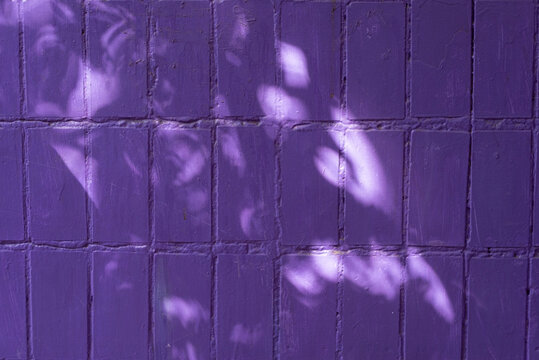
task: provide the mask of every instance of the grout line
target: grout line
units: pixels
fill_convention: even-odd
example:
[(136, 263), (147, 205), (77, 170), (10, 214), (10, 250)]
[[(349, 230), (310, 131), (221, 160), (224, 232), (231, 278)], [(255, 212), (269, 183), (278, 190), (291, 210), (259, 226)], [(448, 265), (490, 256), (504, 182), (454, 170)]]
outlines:
[(148, 249), (148, 303), (149, 307), (148, 318), (148, 359), (154, 359), (154, 333), (155, 329), (154, 308), (155, 301), (154, 294), (154, 272), (155, 234), (155, 229), (154, 216), (155, 212), (154, 195), (153, 191), (154, 187), (153, 169), (154, 167), (154, 130), (151, 124), (147, 132), (148, 140), (148, 227), (150, 239), (150, 245)]

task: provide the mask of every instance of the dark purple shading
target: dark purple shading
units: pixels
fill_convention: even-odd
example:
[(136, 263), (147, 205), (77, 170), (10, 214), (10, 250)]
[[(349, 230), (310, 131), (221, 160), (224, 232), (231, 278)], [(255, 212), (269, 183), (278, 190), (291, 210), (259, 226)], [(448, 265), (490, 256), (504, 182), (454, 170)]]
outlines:
[(148, 134), (146, 129), (101, 127), (93, 129), (91, 133), (90, 171), (92, 182), (90, 186), (90, 196), (92, 200), (93, 238), (94, 242), (111, 244), (132, 243), (145, 243), (149, 242), (148, 217)]
[[(399, 292), (401, 279), (400, 268), (400, 259), (396, 257), (391, 257), (384, 255), (373, 256), (345, 256), (343, 260), (345, 279), (343, 293), (343, 306), (342, 321), (343, 331), (343, 354), (345, 359), (395, 359), (399, 357)], [(381, 287), (386, 289), (386, 294), (370, 287), (368, 282), (363, 285), (363, 281), (371, 276), (380, 278), (377, 282)], [(392, 278), (392, 283), (380, 283), (388, 280), (388, 275), (398, 273), (398, 279)], [(385, 264), (369, 264), (372, 260), (381, 261), (390, 260)], [(399, 266), (396, 270), (390, 266)]]
[(535, 258), (531, 260), (531, 273), (530, 271), (531, 281), (530, 296), (531, 298), (528, 316), (530, 320), (529, 325), (528, 352), (529, 358), (534, 360), (539, 359), (539, 322), (537, 321), (539, 318), (539, 258)]
[[(315, 162), (324, 148), (338, 153), (338, 151), (328, 132), (320, 130), (308, 131), (291, 131), (284, 131), (283, 137), (281, 169), (282, 173), (282, 236), (284, 244), (299, 244), (304, 245), (337, 244), (337, 228), (338, 190), (336, 185), (327, 181), (317, 168)], [(334, 163), (323, 167), (326, 176), (336, 179), (338, 170), (338, 159), (333, 158)]]
[(158, 129), (155, 135), (154, 142), (154, 163), (153, 176), (155, 203), (155, 226), (156, 240), (160, 242), (209, 242), (211, 238), (210, 202), (211, 198), (211, 168), (210, 164), (211, 144), (210, 132), (206, 130), (180, 129)]
[[(361, 244), (365, 245), (373, 243), (388, 245), (393, 244), (401, 244), (403, 173), (403, 160), (404, 144), (403, 133), (399, 131), (365, 131), (361, 133), (366, 144), (357, 144), (372, 147), (378, 158), (380, 169), (383, 173), (376, 176), (384, 175), (387, 182), (386, 188), (382, 190), (385, 197), (385, 210), (370, 204), (364, 204), (357, 200), (350, 191), (353, 181), (361, 186), (361, 182), (352, 171), (347, 171), (345, 185), (347, 190), (346, 199), (345, 222), (346, 240), (347, 244)], [(362, 161), (376, 161), (376, 159), (367, 158), (361, 152), (349, 139), (353, 136), (355, 131), (351, 131), (346, 134), (345, 147), (346, 165), (348, 170), (352, 170), (354, 166), (362, 171), (373, 170)]]
[(264, 115), (258, 103), (257, 94), (259, 85), (271, 86), (275, 84), (275, 53), (274, 34), (273, 1), (241, 0), (227, 0), (217, 3), (217, 27), (219, 31), (217, 38), (217, 64), (218, 88), (219, 94), (227, 104), (217, 102), (217, 111), (220, 116), (260, 116)]
[(530, 173), (531, 137), (529, 131), (475, 131), (472, 135), (471, 192), (471, 240), (470, 244), (474, 247), (498, 247), (527, 246), (529, 236), (531, 196), (530, 191)]
[(471, 258), (470, 263), (469, 288), (468, 304), (469, 310), (467, 350), (467, 359), (506, 359), (521, 358), (523, 353), (525, 337), (526, 299), (526, 279), (527, 265), (525, 260), (512, 258)]
[[(463, 307), (462, 303), (463, 295), (462, 283), (463, 279), (463, 262), (461, 257), (451, 257), (445, 256), (426, 256), (422, 258), (432, 269), (433, 273), (440, 279), (440, 285), (446, 294), (440, 294), (440, 289), (436, 290), (432, 285), (422, 279), (412, 278), (407, 281), (405, 290), (406, 294), (405, 301), (405, 318), (406, 359), (459, 359), (461, 352), (461, 338)], [(443, 306), (444, 302), (439, 300), (446, 296), (453, 312), (442, 313), (434, 308), (432, 302)]]
[(218, 296), (217, 309), (217, 357), (224, 359), (272, 359), (273, 319), (272, 311), (273, 273), (271, 258), (263, 255), (222, 255), (218, 257), (217, 270), (217, 292)]
[(404, 117), (405, 84), (404, 80), (405, 68), (405, 8), (403, 3), (356, 3), (349, 6), (347, 16), (348, 37), (347, 42), (347, 101), (351, 118), (358, 119), (399, 119)]
[[(534, 206), (533, 223), (534, 227), (533, 234), (533, 245), (539, 245), (539, 206)], [(533, 134), (534, 140), (534, 146), (535, 162), (534, 166), (535, 174), (539, 174), (539, 134), (537, 133)], [(536, 190), (534, 193), (534, 203), (539, 205), (539, 191)], [(534, 189), (539, 189), (539, 177), (535, 175), (534, 184)]]
[(411, 17), (412, 21), (411, 32), (411, 108), (412, 116), (459, 116), (468, 115), (470, 108), (470, 91), (471, 83), (470, 79), (471, 65), (471, 16), (472, 4), (470, 0), (451, 0), (442, 2), (425, 0), (412, 0)]
[(33, 249), (31, 253), (30, 265), (31, 269), (31, 304), (33, 356), (37, 359), (83, 359), (87, 357), (87, 335), (88, 259), (87, 254), (81, 251), (69, 250), (54, 250)]
[(301, 293), (286, 277), (287, 271), (293, 268), (308, 272), (313, 263), (308, 263), (313, 256), (329, 256), (327, 255), (313, 255), (309, 256), (299, 255), (285, 255), (283, 259), (281, 286), (280, 320), (279, 324), (280, 338), (280, 359), (287, 360), (305, 359), (316, 360), (325, 360), (335, 357), (336, 341), (335, 331), (336, 333), (337, 287), (336, 283), (327, 281), (322, 278), (317, 278), (315, 283), (307, 284), (318, 291), (311, 293)]
[[(109, 1), (91, 0), (88, 6), (88, 58), (91, 69), (88, 78), (88, 102), (90, 115), (97, 117), (109, 116), (120, 117), (137, 117), (144, 116), (147, 112), (147, 73), (146, 36), (147, 12), (146, 5), (140, 1)], [(101, 73), (107, 89), (117, 93), (112, 99), (102, 99), (101, 97), (109, 95), (103, 93), (104, 85), (95, 83), (93, 79), (101, 76), (94, 76), (93, 73)]]
[(25, 257), (23, 252), (7, 251), (0, 251), (0, 358), (21, 360), (27, 358), (26, 323), (26, 314), (25, 265)]
[(202, 255), (184, 254), (158, 254), (154, 256), (155, 278), (154, 289), (155, 335), (154, 342), (156, 359), (187, 359), (191, 357), (198, 359), (205, 359), (210, 358), (210, 310), (211, 288), (210, 258)]
[(507, 1), (503, 2), (485, 1), (476, 4), (475, 18), (474, 93), (474, 112), (476, 117), (492, 118), (515, 117), (530, 117), (532, 113), (533, 57), (534, 29), (534, 7), (533, 3)]
[(210, 57), (209, 53), (210, 19), (209, 1), (155, 1), (153, 5), (154, 16), (156, 27), (154, 50), (156, 80), (153, 101), (156, 114), (163, 116), (170, 116), (196, 118), (208, 116), (210, 107), (209, 72)]
[(23, 188), (22, 171), (22, 138), (20, 129), (5, 129), (0, 129), (0, 189), (2, 189), (2, 195), (0, 203), (0, 234), (0, 241), (20, 241), (24, 239), (23, 208), (23, 196), (22, 192)]
[(98, 251), (93, 253), (93, 321), (92, 328), (93, 348), (93, 359), (97, 360), (112, 359), (148, 359), (148, 298), (148, 263), (149, 265), (147, 254), (125, 251), (106, 252)]
[(30, 116), (51, 117), (81, 117), (85, 115), (83, 96), (82, 25), (82, 5), (80, 0), (58, 0), (56, 1), (27, 1), (21, 2), (23, 18), (26, 74), (25, 75), (28, 112)]
[(412, 136), (410, 181), (408, 238), (409, 244), (439, 246), (463, 246), (465, 234), (466, 206), (466, 193), (468, 173), (469, 139), (469, 134), (464, 132), (430, 131), (413, 131)]
[(268, 130), (260, 127), (220, 127), (217, 130), (218, 156), (218, 238), (223, 241), (231, 241), (270, 240), (274, 238), (274, 198), (275, 156), (274, 139), (266, 134)]
[(18, 10), (17, 2), (5, 0), (1, 2), (0, 17), (3, 21), (0, 25), (0, 57), (2, 60), (2, 65), (0, 68), (0, 82), (2, 85), (0, 88), (0, 116), (15, 116), (19, 114), (19, 108), (20, 100), (19, 93), (20, 89), (19, 84), (19, 63)]
[(299, 48), (305, 55), (310, 82), (306, 88), (286, 86), (286, 80), (284, 90), (292, 96), (300, 99), (304, 105), (307, 112), (302, 120), (332, 120), (331, 107), (338, 107), (340, 95), (340, 47), (341, 5), (337, 2), (283, 2), (281, 10), (281, 38), (283, 42)]
[[(81, 242), (86, 240), (86, 218), (84, 176), (85, 172), (84, 153), (84, 131), (80, 129), (56, 128), (37, 128), (28, 130), (28, 167), (29, 189), (28, 193), (30, 214), (29, 227), (31, 238), (38, 241), (74, 241)], [(72, 170), (77, 172), (73, 175)]]

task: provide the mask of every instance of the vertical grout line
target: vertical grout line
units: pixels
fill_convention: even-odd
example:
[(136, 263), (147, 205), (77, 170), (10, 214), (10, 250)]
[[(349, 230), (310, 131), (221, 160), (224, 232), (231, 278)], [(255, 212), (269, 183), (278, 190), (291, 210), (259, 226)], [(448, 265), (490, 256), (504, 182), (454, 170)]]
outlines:
[(91, 202), (89, 198), (89, 190), (90, 178), (89, 174), (90, 170), (89, 164), (90, 154), (90, 127), (84, 127), (84, 150), (85, 172), (85, 200), (86, 222), (86, 244), (87, 266), (87, 358), (91, 360), (92, 352), (92, 343), (93, 339), (92, 334), (92, 304), (93, 300), (92, 291), (92, 267), (91, 262), (92, 254), (90, 246), (91, 244), (91, 222), (90, 218), (91, 210)]
[(25, 60), (26, 56), (25, 49), (24, 33), (23, 14), (23, 8), (22, 1), (18, 0), (17, 3), (18, 27), (18, 39), (19, 47), (18, 51), (19, 79), (19, 112), (22, 119), (27, 114), (26, 84), (26, 64)]
[(536, 157), (536, 150), (537, 146), (535, 134), (536, 130), (535, 122), (538, 90), (537, 87), (537, 52), (538, 30), (538, 16), (537, 7), (534, 3), (534, 23), (533, 58), (533, 71), (532, 104), (532, 129), (531, 134), (530, 179), (530, 193), (529, 239), (527, 253), (527, 280), (525, 318), (525, 335), (524, 358), (529, 360), (530, 356), (529, 348), (530, 338), (530, 323), (531, 311), (532, 267), (534, 232), (535, 193), (535, 181), (536, 171), (535, 167)]
[(28, 247), (25, 253), (25, 279), (26, 295), (25, 299), (26, 303), (26, 335), (27, 355), (27, 359), (33, 359), (33, 346), (32, 342), (33, 338), (32, 333), (32, 322), (31, 299), (31, 287), (30, 283), (31, 275), (31, 266), (30, 261), (31, 251)]
[(154, 207), (154, 180), (153, 176), (154, 158), (154, 127), (152, 122), (150, 122), (147, 135), (148, 137), (148, 223), (150, 239), (150, 246), (148, 250), (148, 305), (149, 309), (148, 314), (148, 359), (154, 359), (154, 332), (155, 328), (154, 323), (154, 265), (155, 243)]
[(156, 77), (155, 66), (153, 54), (154, 45), (153, 41), (154, 39), (153, 35), (155, 34), (155, 23), (153, 15), (153, 2), (149, 0), (146, 3), (146, 17), (147, 15), (146, 24), (146, 62), (147, 100), (147, 113), (149, 118), (152, 118), (154, 115), (153, 102), (153, 93), (155, 89)]
[[(340, 98), (340, 115), (338, 121), (339, 131), (340, 135), (338, 168), (338, 247), (341, 251), (344, 247), (345, 235), (345, 160), (345, 149), (346, 129), (343, 123), (347, 116), (346, 105), (346, 57), (347, 19), (346, 14), (347, 6), (344, 2), (340, 4)], [(343, 255), (339, 255), (337, 259), (336, 307), (336, 330), (335, 335), (336, 351), (335, 356), (336, 360), (343, 360), (343, 310), (344, 278)]]
[[(274, 202), (275, 230), (274, 235), (275, 247), (275, 252), (273, 262), (273, 352), (273, 359), (280, 359), (280, 346), (281, 296), (282, 280), (281, 282), (282, 266), (282, 255), (281, 250), (282, 232), (281, 217), (282, 195), (282, 174), (281, 167), (283, 126), (279, 123), (276, 133), (274, 142), (275, 154), (275, 158), (274, 163), (275, 167), (274, 180)], [(281, 50), (281, 22), (282, 0), (273, 0), (274, 12), (273, 16), (274, 20), (274, 36), (275, 60), (275, 77), (274, 79), (276, 87), (280, 89), (282, 87)], [(274, 104), (274, 115), (277, 119), (281, 119), (280, 101)]]
[(475, 0), (471, 0), (470, 18), (471, 22), (471, 26), (470, 45), (471, 49), (470, 80), (470, 115), (468, 128), (469, 134), (468, 157), (467, 182), (466, 191), (466, 210), (465, 233), (465, 237), (463, 253), (463, 268), (462, 301), (462, 316), (461, 339), (461, 360), (467, 359), (468, 322), (469, 312), (469, 303), (468, 299), (469, 289), (469, 275), (470, 257), (468, 253), (468, 248), (471, 237), (471, 180), (472, 176), (471, 172), (472, 168), (473, 137), (474, 107), (474, 87), (475, 43)]
[[(404, 145), (403, 154), (403, 166), (402, 189), (401, 236), (401, 240), (403, 248), (402, 257), (402, 267), (401, 280), (399, 292), (399, 357), (404, 360), (406, 353), (406, 287), (405, 285), (407, 281), (406, 277), (408, 248), (408, 225), (409, 195), (410, 187), (409, 180), (411, 161), (410, 162), (411, 150), (411, 129), (407, 128), (403, 134), (403, 141)], [(404, 0), (405, 32), (405, 41), (404, 72), (405, 80), (405, 118), (411, 118), (411, 39), (412, 35), (411, 18), (411, 9), (412, 5), (411, 1)]]
[(88, 36), (89, 22), (88, 17), (89, 0), (81, 0), (81, 15), (82, 19), (81, 26), (82, 48), (83, 86), (83, 99), (84, 115), (87, 120), (89, 117), (88, 90)]
[(216, 159), (217, 151), (217, 136), (216, 105), (215, 100), (217, 92), (217, 60), (216, 55), (217, 17), (216, 0), (210, 0), (210, 16), (209, 61), (210, 67), (209, 82), (210, 86), (209, 90), (210, 102), (210, 118), (215, 120), (211, 124), (210, 132), (211, 136), (210, 162), (211, 166), (210, 174), (211, 184), (211, 245), (210, 249), (211, 261), (210, 269), (211, 273), (210, 326), (210, 359), (217, 359), (217, 341), (216, 337), (217, 317), (217, 257), (216, 252), (218, 220), (217, 217), (217, 163)]

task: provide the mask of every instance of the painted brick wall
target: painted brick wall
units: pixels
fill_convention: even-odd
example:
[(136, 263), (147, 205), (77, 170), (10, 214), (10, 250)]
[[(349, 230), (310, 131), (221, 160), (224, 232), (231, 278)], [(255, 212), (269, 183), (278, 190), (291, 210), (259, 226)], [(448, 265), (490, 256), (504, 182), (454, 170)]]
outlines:
[(534, 211), (537, 182), (537, 4), (531, 1), (411, 0), (393, 2), (257, 0), (177, 1), (137, 0), (0, 0), (0, 359), (539, 359), (539, 258), (538, 211)]

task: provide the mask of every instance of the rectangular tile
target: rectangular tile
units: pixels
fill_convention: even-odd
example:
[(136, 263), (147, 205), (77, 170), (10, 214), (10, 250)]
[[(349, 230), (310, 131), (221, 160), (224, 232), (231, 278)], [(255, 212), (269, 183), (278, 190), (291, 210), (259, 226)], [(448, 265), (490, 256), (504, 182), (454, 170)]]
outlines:
[(93, 336), (93, 359), (131, 359), (135, 360), (148, 358), (148, 314), (149, 310), (148, 281), (148, 267), (149, 263), (147, 255), (141, 252), (133, 252), (118, 250), (106, 252), (99, 251), (93, 253)]
[(333, 244), (337, 243), (337, 229), (338, 191), (337, 187), (338, 171), (338, 147), (332, 138), (337, 134), (319, 130), (314, 131), (285, 131), (283, 137), (281, 171), (282, 171), (282, 235), (284, 244), (311, 245)]
[(26, 91), (28, 115), (45, 118), (73, 117), (77, 118), (85, 115), (83, 96), (83, 89), (84, 69), (82, 57), (82, 2), (78, 0), (58, 3), (50, 1), (25, 1), (21, 2), (22, 15), (24, 31)]
[(145, 243), (149, 242), (148, 207), (148, 174), (149, 170), (148, 159), (148, 133), (146, 129), (101, 127), (93, 129), (90, 134), (91, 139), (90, 162), (90, 174), (92, 181), (90, 185), (90, 196), (93, 225), (93, 241), (100, 243), (116, 244)]
[(529, 222), (531, 207), (530, 180), (531, 171), (530, 166), (531, 141), (530, 132), (526, 131), (476, 131), (472, 135), (471, 192), (471, 240), (470, 244), (474, 247), (496, 247), (527, 246), (529, 239)]
[(155, 133), (154, 142), (154, 161), (153, 176), (155, 203), (155, 225), (156, 241), (161, 242), (209, 242), (211, 238), (211, 167), (210, 163), (211, 145), (211, 139), (209, 130), (177, 129), (160, 129)]
[(339, 107), (340, 89), (340, 43), (341, 9), (339, 2), (283, 2), (281, 10), (281, 56), (280, 60), (283, 73), (283, 96), (286, 100), (281, 105), (283, 113), (297, 120), (332, 120), (332, 108)]
[(89, 112), (91, 116), (98, 117), (141, 117), (147, 113), (147, 56), (146, 52), (147, 42), (146, 28), (147, 20), (147, 12), (146, 5), (139, 1), (112, 1), (90, 0), (88, 6), (88, 65), (87, 88)]
[(281, 271), (281, 278), (280, 338), (280, 358), (284, 360), (301, 359), (323, 360), (333, 358), (336, 350), (336, 341), (337, 261), (337, 256), (325, 255), (284, 255)]
[(390, 359), (399, 358), (399, 300), (400, 286), (402, 282), (402, 266), (398, 257), (383, 255), (374, 256), (344, 256), (344, 288), (342, 321), (343, 331), (343, 358)]
[(26, 323), (26, 290), (25, 267), (25, 256), (23, 251), (0, 251), (0, 267), (2, 270), (0, 273), (0, 358), (23, 360), (27, 358)]
[(406, 21), (404, 3), (393, 2), (389, 3), (365, 3), (353, 3), (348, 7), (347, 22), (348, 35), (347, 42), (347, 102), (349, 110), (349, 117), (356, 119), (399, 119), (404, 117), (405, 85), (405, 25)]
[(423, 131), (412, 131), (409, 208), (408, 219), (408, 244), (439, 246), (463, 246), (465, 238), (466, 204), (469, 154), (469, 133), (460, 132)]
[(345, 187), (346, 191), (345, 204), (345, 239), (348, 244), (402, 244), (402, 208), (404, 143), (403, 133), (399, 131), (348, 131), (345, 138)]
[(471, 258), (470, 263), (469, 288), (468, 304), (469, 308), (467, 359), (483, 359), (488, 358), (509, 359), (515, 357), (515, 354), (524, 354), (525, 333), (527, 273), (527, 265), (525, 259), (505, 258)]
[(69, 250), (57, 250), (57, 251), (34, 249), (31, 253), (31, 303), (33, 356), (37, 359), (82, 359), (87, 357), (87, 339), (88, 259), (87, 254), (81, 251)]
[(0, 116), (16, 116), (19, 114), (20, 98), (19, 93), (20, 89), (19, 82), (19, 48), (18, 25), (19, 20), (18, 11), (18, 2), (10, 1), (2, 1), (2, 22), (0, 25), (0, 42), (2, 45), (0, 48), (0, 55), (3, 63), (0, 69), (0, 81), (2, 84), (0, 91)]
[(183, 358), (203, 359), (210, 358), (210, 329), (211, 323), (210, 316), (211, 282), (210, 260), (208, 256), (185, 254), (156, 254), (154, 258), (155, 275), (154, 292), (154, 315), (155, 328), (154, 347), (156, 359), (172, 359)]
[(263, 255), (222, 255), (218, 257), (217, 270), (217, 330), (217, 357), (224, 359), (272, 359), (273, 333), (273, 303), (272, 299), (273, 287), (273, 268), (271, 258)]
[(531, 117), (532, 113), (533, 59), (534, 25), (534, 6), (532, 2), (509, 2), (505, 1), (495, 2), (487, 1), (476, 3), (475, 20), (474, 90), (474, 112), (476, 117), (493, 118), (516, 117)]
[(275, 213), (274, 204), (275, 154), (274, 139), (271, 135), (271, 129), (258, 127), (219, 127), (217, 131), (218, 153), (218, 173), (217, 177), (218, 187), (218, 238), (224, 241), (270, 240), (274, 238), (274, 217)]
[(40, 242), (65, 241), (81, 242), (86, 241), (85, 176), (85, 157), (84, 146), (85, 142), (84, 131), (80, 129), (56, 128), (37, 128), (28, 130), (28, 174), (29, 188), (28, 193), (30, 209), (29, 230), (32, 239)]
[(16, 241), (24, 240), (23, 207), (23, 181), (22, 158), (23, 153), (22, 144), (22, 134), (20, 129), (12, 129), (2, 128), (0, 131), (0, 187), (1, 191), (0, 212), (0, 241)]
[(408, 277), (405, 290), (405, 323), (406, 359), (413, 359), (426, 358), (431, 359), (456, 359), (461, 357), (461, 339), (463, 308), (463, 262), (461, 257), (439, 256), (417, 256), (407, 257), (407, 273)]
[(154, 50), (154, 54), (156, 70), (156, 80), (153, 98), (153, 105), (156, 113), (162, 116), (196, 118), (208, 116), (210, 107), (210, 63), (209, 45), (210, 31), (210, 14), (209, 1), (188, 1), (184, 2), (172, 1), (154, 1), (152, 5), (156, 27)]
[(471, 41), (471, 24), (472, 2), (468, 0), (454, 0), (442, 2), (419, 0), (413, 0), (411, 8), (411, 107), (413, 116), (463, 116), (469, 114), (470, 110), (471, 80), (470, 81), (472, 44)]

